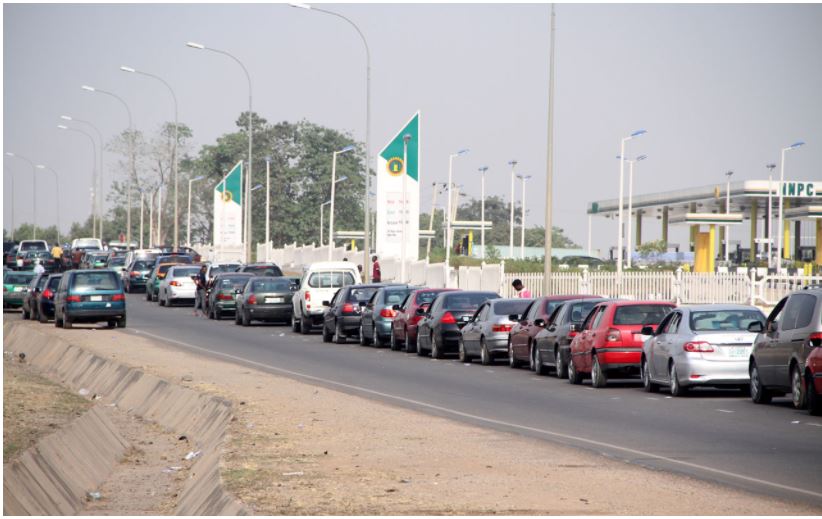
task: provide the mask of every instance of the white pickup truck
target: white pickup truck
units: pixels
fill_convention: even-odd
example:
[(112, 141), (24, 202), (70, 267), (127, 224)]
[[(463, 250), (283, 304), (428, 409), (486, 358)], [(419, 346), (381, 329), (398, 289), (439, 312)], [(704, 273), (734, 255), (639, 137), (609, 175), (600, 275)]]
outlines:
[(322, 302), (331, 300), (338, 289), (347, 286), (361, 283), (361, 275), (356, 265), (350, 262), (316, 262), (305, 268), (302, 275), (299, 288), (294, 294), (292, 300), (293, 309), (292, 320), (292, 330), (306, 335), (311, 332), (312, 327), (322, 325), (324, 312), (327, 307), (323, 306)]

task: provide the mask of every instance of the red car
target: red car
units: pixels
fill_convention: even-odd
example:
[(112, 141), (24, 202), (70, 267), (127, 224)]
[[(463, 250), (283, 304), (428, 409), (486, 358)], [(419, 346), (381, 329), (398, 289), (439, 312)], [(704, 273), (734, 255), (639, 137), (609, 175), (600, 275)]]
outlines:
[(579, 384), (585, 375), (590, 375), (595, 388), (606, 387), (608, 373), (639, 374), (643, 342), (647, 337), (641, 334), (643, 327), (649, 326), (655, 328), (670, 311), (676, 306), (672, 303), (656, 301), (629, 301), (622, 300), (604, 302), (597, 305), (590, 312), (581, 326), (581, 330), (571, 343), (568, 373), (569, 383)]
[(554, 295), (535, 299), (531, 305), (527, 307), (520, 320), (514, 324), (509, 335), (509, 346), (508, 350), (509, 364), (512, 368), (517, 368), (527, 362), (533, 370), (533, 348), (536, 343), (536, 335), (546, 326), (550, 324), (549, 319), (559, 305), (565, 301), (575, 299), (598, 298), (600, 296), (588, 295)]
[[(417, 352), (417, 325), (428, 306), (439, 293), (457, 289), (433, 288), (425, 288), (412, 291), (401, 304), (394, 306), (394, 310), (397, 312), (392, 322), (392, 331), (390, 339), (391, 350), (413, 353)], [(419, 312), (420, 308), (424, 311)]]
[(812, 333), (809, 338), (809, 342), (813, 347), (806, 360), (806, 390), (808, 407), (810, 414), (818, 416), (822, 414), (822, 333)]

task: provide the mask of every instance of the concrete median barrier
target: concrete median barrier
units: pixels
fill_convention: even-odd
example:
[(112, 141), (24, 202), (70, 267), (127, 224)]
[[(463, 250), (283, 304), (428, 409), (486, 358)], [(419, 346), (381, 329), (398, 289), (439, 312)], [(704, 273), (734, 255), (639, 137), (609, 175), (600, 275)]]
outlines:
[[(75, 391), (86, 389), (90, 396), (99, 395), (98, 405), (116, 404), (118, 408), (154, 422), (180, 435), (186, 435), (200, 453), (190, 470), (190, 476), (179, 498), (176, 513), (182, 515), (244, 515), (249, 511), (238, 501), (224, 490), (220, 474), (220, 455), (226, 429), (232, 417), (231, 404), (226, 400), (172, 384), (165, 380), (96, 355), (72, 345), (64, 339), (37, 330), (22, 323), (6, 322), (4, 326), (4, 347), (6, 351), (25, 352), (27, 361), (41, 370), (48, 377)], [(25, 453), (16, 463), (21, 468), (8, 470), (4, 477), (4, 511), (13, 514), (66, 514), (75, 512), (85, 492), (101, 483), (123, 451), (122, 440), (107, 433), (108, 426), (93, 409), (63, 431), (45, 439), (32, 449), (36, 451), (50, 439), (73, 453), (69, 457), (55, 447), (43, 451), (54, 455), (50, 458), (37, 458), (37, 453)], [(37, 471), (38, 459), (47, 459), (51, 468)], [(75, 445), (95, 452), (85, 456), (82, 450), (73, 451)], [(60, 444), (65, 439), (51, 438), (69, 435), (72, 443)], [(128, 341), (127, 336), (118, 333), (115, 340)]]

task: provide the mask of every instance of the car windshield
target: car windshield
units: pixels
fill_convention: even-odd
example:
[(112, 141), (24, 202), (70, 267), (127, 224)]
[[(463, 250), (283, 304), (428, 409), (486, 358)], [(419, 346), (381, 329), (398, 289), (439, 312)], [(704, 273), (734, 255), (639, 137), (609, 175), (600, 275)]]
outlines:
[(531, 301), (527, 299), (522, 300), (508, 301), (500, 301), (493, 305), (493, 311), (495, 315), (502, 316), (506, 316), (515, 314), (518, 315), (522, 315), (525, 311)]
[(248, 266), (243, 269), (243, 272), (253, 273), (257, 275), (272, 276), (282, 276), (282, 272), (277, 266), (269, 265), (255, 265), (253, 266)]
[(4, 284), (17, 285), (21, 285), (30, 283), (34, 275), (33, 273), (7, 273), (4, 278)]
[(170, 261), (181, 264), (189, 264), (193, 263), (192, 258), (188, 256), (182, 255), (172, 255), (168, 256), (159, 257), (160, 261), (158, 262), (162, 263), (166, 261)]
[(175, 267), (172, 274), (176, 278), (189, 278), (192, 276), (196, 276), (199, 272), (200, 268), (198, 267)]
[(751, 309), (743, 310), (705, 311), (692, 312), (690, 316), (690, 326), (692, 330), (696, 332), (715, 331), (748, 331), (748, 325), (754, 322), (760, 322), (764, 323), (765, 317), (760, 311)]
[(657, 324), (672, 310), (672, 306), (668, 305), (654, 305), (649, 304), (645, 305), (630, 305), (618, 306), (615, 313), (613, 323), (615, 325), (650, 325)]
[(218, 285), (219, 289), (223, 290), (232, 289), (237, 289), (241, 288), (246, 284), (248, 280), (248, 276), (233, 276), (229, 277), (223, 277), (218, 280)]
[(153, 263), (146, 261), (137, 261), (132, 265), (132, 270), (137, 271), (142, 271), (151, 270)]
[(367, 302), (373, 295), (378, 289), (377, 287), (363, 287), (361, 288), (352, 288), (349, 293), (347, 301), (352, 302), (356, 301), (359, 302)]
[(121, 257), (115, 257), (111, 258), (110, 262), (110, 265), (115, 266), (123, 266), (125, 263), (125, 257), (119, 256)]
[(220, 265), (212, 266), (210, 272), (210, 276), (215, 276), (220, 273), (227, 272), (236, 272), (240, 268), (240, 264), (222, 264)]
[(43, 250), (47, 250), (46, 246), (40, 242), (24, 242), (19, 245), (19, 250), (22, 252), (28, 251)]
[(384, 296), (386, 306), (392, 306), (396, 304), (400, 304), (406, 297), (411, 290), (407, 288), (405, 289), (396, 289), (386, 290)]
[(173, 264), (166, 264), (164, 265), (160, 265), (158, 269), (158, 273), (165, 274), (167, 273), (170, 268), (174, 266)]
[(74, 275), (72, 283), (72, 288), (77, 291), (112, 290), (117, 290), (119, 287), (117, 276), (114, 272), (100, 271), (98, 272), (80, 272)]
[(256, 280), (252, 283), (251, 290), (256, 293), (267, 292), (290, 292), (291, 281), (286, 278), (277, 278), (275, 279), (268, 279)]
[(597, 303), (596, 301), (587, 301), (581, 302), (573, 303), (567, 311), (570, 312), (570, 322), (576, 323), (580, 323), (583, 321), (590, 311)]
[(353, 275), (349, 272), (341, 271), (327, 271), (325, 272), (315, 272), (310, 275), (308, 282), (308, 286), (314, 288), (340, 288), (344, 286), (352, 285), (355, 283)]
[(443, 307), (448, 310), (463, 311), (474, 311), (484, 302), (489, 299), (499, 297), (498, 295), (490, 292), (470, 293), (455, 292), (455, 293), (444, 296)]

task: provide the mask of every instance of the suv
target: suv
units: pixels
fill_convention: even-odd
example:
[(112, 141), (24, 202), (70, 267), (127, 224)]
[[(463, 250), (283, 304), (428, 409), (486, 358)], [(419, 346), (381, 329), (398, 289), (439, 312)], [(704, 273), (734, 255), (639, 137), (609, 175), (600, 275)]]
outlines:
[[(807, 402), (806, 397), (807, 376), (810, 370), (806, 371), (806, 361), (811, 351), (822, 344), (822, 289), (812, 289), (793, 292), (779, 302), (768, 317), (764, 326), (760, 323), (750, 323), (748, 330), (758, 333), (754, 343), (749, 362), (750, 386), (751, 398), (756, 403), (768, 403), (772, 397), (791, 393), (793, 406), (798, 409), (804, 408)], [(819, 375), (815, 375), (814, 383), (818, 382)]]
[(69, 329), (77, 322), (93, 323), (106, 321), (109, 328), (119, 327), (126, 328), (126, 304), (124, 290), (119, 276), (111, 270), (73, 270), (64, 274), (58, 286), (55, 298), (55, 326)]
[(326, 309), (322, 302), (331, 300), (338, 289), (347, 286), (361, 283), (361, 277), (356, 265), (350, 262), (318, 262), (310, 265), (306, 268), (302, 276), (299, 289), (294, 293), (292, 300), (293, 311), (292, 320), (292, 331), (309, 334), (313, 326), (323, 325), (323, 316)]

